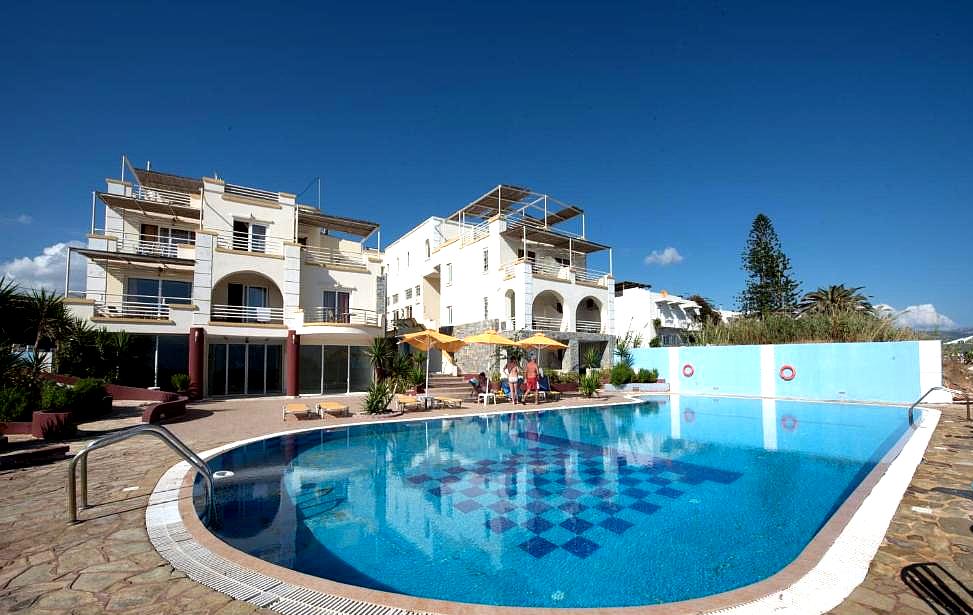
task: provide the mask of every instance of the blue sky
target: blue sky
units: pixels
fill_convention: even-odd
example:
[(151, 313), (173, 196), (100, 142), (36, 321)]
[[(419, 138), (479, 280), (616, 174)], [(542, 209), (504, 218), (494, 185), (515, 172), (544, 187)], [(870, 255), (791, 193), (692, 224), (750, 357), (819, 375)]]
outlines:
[[(616, 276), (679, 292), (699, 292), (730, 308), (744, 283), (739, 257), (753, 216), (762, 211), (772, 218), (804, 288), (833, 283), (863, 285), (875, 301), (899, 308), (929, 304), (957, 324), (973, 325), (973, 278), (969, 248), (973, 205), (973, 3), (960, 2), (652, 3), (575, 5), (570, 3), (315, 4), (274, 7), (266, 4), (118, 4), (17, 5), (4, 8), (7, 29), (0, 45), (2, 136), (0, 175), (8, 194), (0, 206), (0, 261), (4, 270), (27, 279), (57, 279), (58, 243), (83, 239), (89, 223), (89, 193), (118, 172), (120, 154), (162, 170), (199, 176), (217, 171), (229, 181), (296, 193), (318, 174), (324, 176), (324, 209), (382, 222), (384, 238), (393, 238), (427, 215), (449, 213), (499, 182), (522, 184), (587, 208), (589, 237), (613, 244)], [(674, 255), (682, 259), (667, 265), (644, 262), (652, 252)]]

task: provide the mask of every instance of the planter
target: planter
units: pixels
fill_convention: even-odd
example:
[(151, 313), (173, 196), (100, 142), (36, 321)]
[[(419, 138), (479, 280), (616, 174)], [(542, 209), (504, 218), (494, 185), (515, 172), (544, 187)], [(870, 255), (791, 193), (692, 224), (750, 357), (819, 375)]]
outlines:
[(33, 415), (31, 427), (31, 435), (37, 438), (50, 439), (60, 439), (74, 433), (75, 427), (72, 418), (71, 412), (57, 412), (35, 411)]
[(10, 422), (6, 422), (0, 423), (0, 434), (7, 435), (27, 435), (32, 433), (32, 422), (16, 422), (12, 421)]
[(556, 391), (563, 393), (570, 392), (578, 392), (578, 383), (552, 383), (551, 388)]

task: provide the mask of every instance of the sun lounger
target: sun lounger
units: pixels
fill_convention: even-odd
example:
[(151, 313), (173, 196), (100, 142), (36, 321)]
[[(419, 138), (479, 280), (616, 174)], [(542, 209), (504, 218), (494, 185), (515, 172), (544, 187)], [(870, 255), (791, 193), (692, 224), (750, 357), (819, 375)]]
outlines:
[(450, 408), (462, 408), (462, 400), (457, 398), (449, 397), (436, 397), (435, 401), (445, 407)]
[(347, 405), (336, 402), (327, 401), (318, 403), (317, 406), (319, 413), (325, 413), (334, 417), (344, 417), (350, 415), (349, 407)]
[(313, 409), (305, 403), (288, 403), (283, 406), (282, 413), (282, 420), (286, 420), (287, 414), (302, 415), (309, 417), (313, 414), (317, 414), (318, 418), (323, 418), (323, 415), (320, 409)]
[(410, 406), (417, 410), (420, 407), (421, 403), (417, 397), (407, 395), (399, 394), (395, 396), (395, 405), (397, 410), (405, 410)]

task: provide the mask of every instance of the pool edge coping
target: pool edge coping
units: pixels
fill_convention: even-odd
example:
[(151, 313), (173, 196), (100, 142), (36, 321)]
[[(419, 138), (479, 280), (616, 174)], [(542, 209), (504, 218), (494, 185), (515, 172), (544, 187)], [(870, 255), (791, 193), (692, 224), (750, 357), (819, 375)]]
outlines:
[[(394, 615), (410, 613), (525, 615), (600, 615), (610, 613), (665, 615), (690, 612), (735, 615), (750, 613), (824, 613), (838, 605), (863, 581), (940, 420), (941, 411), (923, 406), (923, 417), (915, 429), (906, 432), (890, 452), (891, 461), (878, 463), (850, 494), (794, 560), (778, 572), (751, 585), (699, 598), (663, 604), (621, 607), (565, 608), (493, 606), (416, 597), (343, 584), (275, 565), (235, 549), (212, 534), (199, 520), (190, 502), (195, 471), (185, 462), (176, 463), (163, 474), (151, 495), (146, 511), (146, 525), (152, 545), (173, 567), (199, 583), (237, 599), (282, 613), (325, 613), (332, 615), (367, 612), (376, 615)], [(469, 417), (625, 405), (645, 401), (627, 394), (617, 401), (581, 406), (545, 406), (487, 411), (469, 414), (427, 416), (367, 417), (353, 423), (287, 430), (232, 442), (199, 454), (205, 459), (250, 443), (284, 435), (375, 424), (460, 419)]]

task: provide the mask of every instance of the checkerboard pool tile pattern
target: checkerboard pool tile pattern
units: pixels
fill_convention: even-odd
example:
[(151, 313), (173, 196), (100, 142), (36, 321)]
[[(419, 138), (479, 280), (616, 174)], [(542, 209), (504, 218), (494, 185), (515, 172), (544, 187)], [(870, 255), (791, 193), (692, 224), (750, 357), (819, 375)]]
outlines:
[[(476, 514), (483, 518), (485, 531), (501, 534), (517, 529), (528, 538), (518, 545), (523, 551), (538, 559), (561, 549), (578, 558), (586, 558), (603, 546), (604, 541), (620, 537), (637, 524), (661, 509), (666, 501), (679, 498), (705, 481), (728, 485), (740, 478), (741, 474), (666, 458), (633, 454), (525, 430), (517, 435), (526, 442), (526, 449), (497, 459), (482, 459), (471, 463), (441, 468), (428, 468), (407, 478), (408, 483), (427, 492), (429, 497), (440, 499), (446, 497), (457, 514)], [(525, 467), (527, 482), (521, 481)]]

